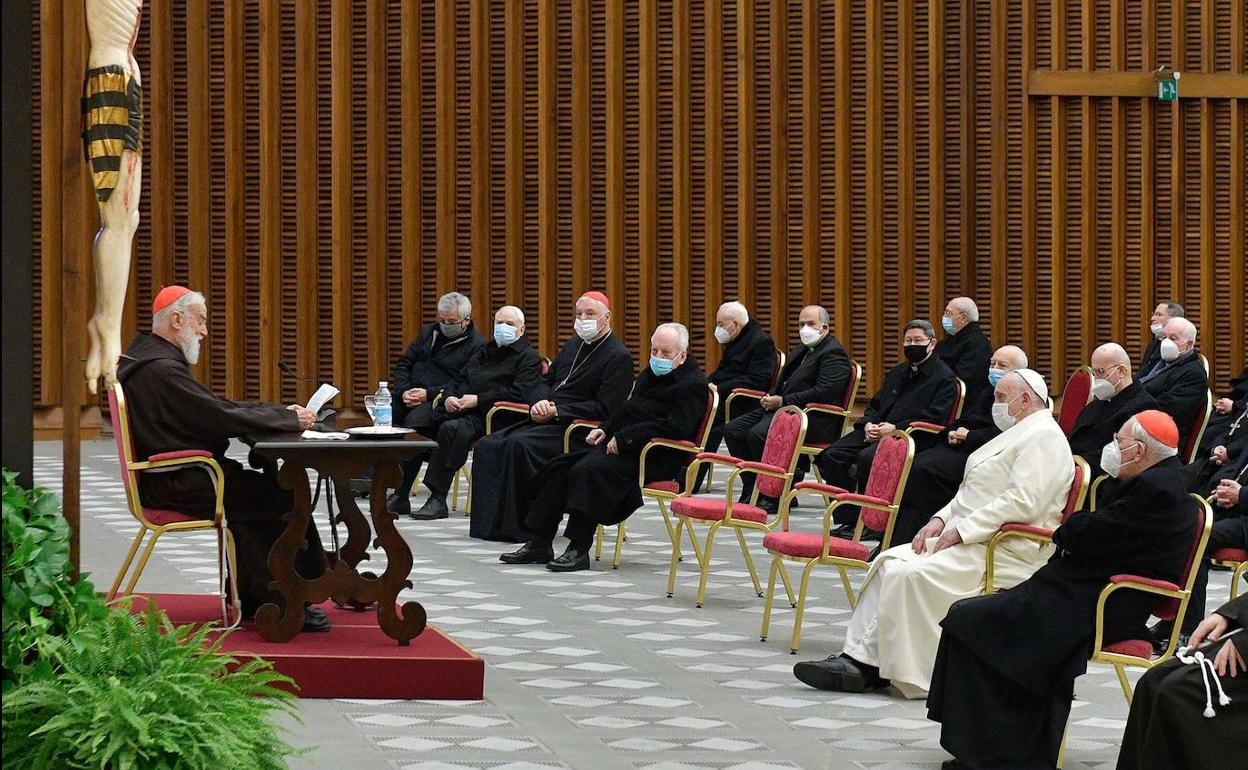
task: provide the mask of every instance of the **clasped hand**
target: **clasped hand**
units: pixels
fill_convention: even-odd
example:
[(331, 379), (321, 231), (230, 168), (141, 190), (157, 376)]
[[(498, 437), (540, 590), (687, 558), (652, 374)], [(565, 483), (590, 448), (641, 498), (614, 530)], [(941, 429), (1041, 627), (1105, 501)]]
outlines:
[(478, 404), (478, 399), (476, 395), (470, 394), (458, 397), (450, 396), (443, 401), (444, 408), (447, 412), (452, 414), (476, 408)]
[(760, 404), (764, 410), (771, 411), (777, 409), (782, 404), (783, 398), (781, 395), (764, 395), (760, 400)]
[(960, 533), (955, 526), (946, 529), (945, 521), (938, 517), (933, 517), (919, 532), (912, 542), (912, 548), (916, 554), (926, 553), (928, 538), (939, 537), (932, 550), (933, 554), (963, 542)]
[(892, 434), (896, 429), (895, 424), (885, 422), (879, 423), (868, 423), (865, 427), (865, 436), (868, 442), (875, 442), (884, 437)]
[[(586, 444), (593, 446), (599, 445), (604, 439), (606, 435), (604, 430), (600, 428), (595, 428), (588, 433), (585, 439)], [(619, 448), (616, 440), (613, 436), (607, 443), (606, 451), (610, 454), (615, 455), (619, 455)]]
[(557, 417), (557, 408), (554, 402), (547, 400), (541, 400), (533, 405), (530, 410), (530, 417), (534, 422), (543, 423), (547, 422)]

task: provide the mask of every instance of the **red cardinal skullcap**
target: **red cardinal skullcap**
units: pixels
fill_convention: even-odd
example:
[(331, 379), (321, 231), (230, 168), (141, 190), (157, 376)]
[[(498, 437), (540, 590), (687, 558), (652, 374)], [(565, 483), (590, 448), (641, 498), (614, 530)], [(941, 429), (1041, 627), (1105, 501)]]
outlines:
[(1171, 448), (1177, 448), (1179, 437), (1179, 432), (1173, 419), (1170, 415), (1158, 410), (1148, 410), (1138, 413), (1135, 417), (1138, 424), (1142, 426), (1149, 435), (1163, 444)]
[(152, 310), (152, 314), (154, 315), (162, 310), (185, 295), (191, 293), (189, 289), (182, 286), (174, 285), (165, 287), (157, 294), (153, 301)]
[(606, 295), (601, 292), (594, 290), (587, 291), (581, 295), (581, 298), (588, 298), (596, 301), (604, 305), (609, 311), (610, 307), (610, 304)]

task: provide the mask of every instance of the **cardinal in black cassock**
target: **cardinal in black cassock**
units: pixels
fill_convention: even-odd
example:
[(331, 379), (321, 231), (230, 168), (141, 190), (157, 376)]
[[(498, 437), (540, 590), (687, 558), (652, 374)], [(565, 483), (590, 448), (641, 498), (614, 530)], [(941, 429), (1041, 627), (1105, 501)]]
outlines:
[(603, 421), (610, 419), (627, 398), (634, 370), (632, 357), (624, 343), (611, 333), (609, 303), (601, 292), (586, 292), (577, 302), (576, 336), (566, 343), (549, 370), (531, 394), (530, 419), (482, 438), (475, 446), (473, 466), (473, 506), (470, 528), (471, 537), (512, 542), (526, 542), (532, 535), (524, 523), (528, 515), (529, 502), (523, 491), (542, 467), (563, 453), (564, 431), (573, 420), (583, 419)]
[[(1095, 631), (1097, 598), (1113, 574), (1130, 574), (1173, 582), (1179, 581), (1195, 535), (1196, 507), (1183, 488), (1184, 466), (1174, 454), (1179, 432), (1167, 414), (1146, 411), (1127, 423), (1106, 453), (1121, 481), (1103, 488), (1096, 512), (1079, 511), (1054, 532), (1055, 555), (1031, 577), (1010, 591), (959, 601), (945, 615), (928, 702), (928, 717), (942, 723), (941, 745), (967, 766), (974, 768), (1054, 768), (1071, 705), (1074, 679), (1084, 673)], [(1127, 639), (1148, 639), (1145, 623), (1159, 600), (1153, 595), (1124, 589), (1115, 594), (1106, 606), (1103, 645)], [(1141, 439), (1136, 428), (1147, 433), (1151, 440)]]
[[(614, 416), (582, 441), (575, 441), (569, 452), (548, 463), (529, 484), (527, 493), (532, 502), (526, 523), (535, 536), (516, 553), (500, 556), (505, 563), (536, 563), (553, 557), (552, 542), (565, 512), (570, 516), (564, 533), (570, 542), (565, 553), (547, 565), (553, 571), (571, 571), (589, 568), (589, 550), (597, 525), (615, 525), (622, 522), (643, 504), (639, 483), (640, 451), (654, 438), (694, 441), (705, 414), (708, 394), (707, 383), (696, 361), (687, 354), (687, 330), (682, 344), (673, 325), (663, 325), (655, 332), (650, 366), (637, 378), (631, 397)], [(677, 479), (690, 457), (687, 453), (653, 448), (646, 456), (646, 482)]]
[[(214, 394), (192, 377), (187, 362), (198, 362), (199, 340), (206, 335), (206, 310), (202, 295), (172, 285), (160, 291), (153, 305), (153, 333), (139, 332), (119, 361), (118, 376), (126, 395), (135, 455), (141, 461), (155, 454), (183, 450), (210, 451), (224, 474), (224, 514), (236, 543), (240, 600), (244, 616), (252, 616), (260, 604), (275, 600), (268, 587), (271, 577), (266, 563), (269, 549), (285, 528), (284, 517), (293, 510), (293, 492), (280, 486), (271, 467), (260, 473), (225, 455), (231, 438), (251, 434), (291, 433), (311, 425), (313, 414), (280, 405), (231, 401)], [(209, 475), (202, 469), (190, 467), (164, 472), (143, 472), (139, 478), (139, 493), (143, 506), (176, 511), (209, 520), (214, 515), (215, 491)], [(329, 567), (317, 530), (309, 521), (306, 549), (299, 553), (295, 567), (304, 578), (315, 579)], [(305, 630), (329, 629), (328, 622), (320, 610), (305, 611)]]

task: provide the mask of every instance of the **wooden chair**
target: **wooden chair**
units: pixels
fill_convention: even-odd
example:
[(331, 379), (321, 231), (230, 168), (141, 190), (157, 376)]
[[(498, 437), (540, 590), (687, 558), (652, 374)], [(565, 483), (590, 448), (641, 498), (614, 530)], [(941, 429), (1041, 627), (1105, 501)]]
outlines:
[[(784, 498), (779, 515), (780, 532), (773, 529), (764, 536), (763, 546), (773, 555), (759, 639), (766, 642), (774, 598), (777, 573), (784, 584), (791, 604), (796, 610), (790, 647), (792, 655), (797, 653), (811, 573), (820, 565), (834, 566), (838, 570), (851, 607), (856, 606), (856, 598), (845, 569), (869, 570), (870, 549), (860, 541), (865, 526), (883, 533), (880, 550), (889, 549), (895, 522), (915, 452), (914, 441), (908, 434), (898, 433), (881, 439), (874, 457), (864, 493), (857, 494), (821, 483), (805, 482), (799, 484)], [(804, 491), (819, 494), (830, 500), (823, 515), (819, 532), (789, 532), (789, 510), (792, 499)], [(861, 511), (851, 540), (829, 535), (835, 511), (843, 505), (859, 506)], [(785, 560), (803, 564), (797, 600), (794, 604)]]
[[(157, 540), (165, 533), (215, 531), (217, 538), (218, 562), (218, 579), (223, 623), (226, 628), (235, 628), (241, 620), (241, 609), (237, 584), (237, 567), (235, 545), (224, 515), (224, 474), (211, 453), (203, 450), (184, 450), (155, 454), (142, 461), (135, 461), (125, 394), (120, 383), (115, 383), (109, 390), (110, 414), (128, 508), (140, 526), (107, 595), (110, 601), (118, 595), (118, 589), (129, 571), (140, 545), (150, 532), (151, 537), (123, 592), (123, 596), (132, 593), (154, 550)], [(141, 472), (153, 473), (188, 467), (202, 468), (211, 477), (215, 492), (214, 513), (212, 519), (201, 519), (176, 511), (147, 507), (142, 504), (139, 494), (139, 479)], [(229, 610), (234, 609), (232, 621)]]
[[(718, 405), (718, 392), (708, 387), (706, 410), (695, 435), (696, 441), (654, 438), (641, 451), (639, 461), (639, 475), (638, 480), (642, 496), (656, 500), (669, 536), (679, 549), (680, 539), (667, 508), (667, 502), (680, 496), (680, 482), (674, 479), (668, 479), (646, 482), (646, 459), (651, 450), (660, 449), (688, 453), (685, 468), (695, 455), (705, 451), (713, 421)], [(617, 527), (612, 569), (617, 569), (620, 563), (622, 546), (626, 539), (626, 522), (621, 522)], [(601, 560), (605, 529), (603, 525), (598, 525), (596, 533), (594, 559)]]
[(1093, 379), (1093, 374), (1089, 366), (1080, 366), (1069, 377), (1062, 391), (1061, 409), (1056, 415), (1058, 424), (1067, 436), (1072, 432), (1079, 415), (1090, 401), (1092, 397), (1091, 390)]
[[(679, 545), (682, 524), (687, 532), (700, 568), (700, 578), (696, 604), (700, 609), (704, 602), (715, 535), (723, 525), (732, 528), (736, 535), (757, 595), (763, 596), (762, 588), (743, 534), (746, 529), (768, 532), (779, 515), (770, 523), (767, 511), (757, 505), (759, 492), (783, 501), (789, 491), (807, 428), (807, 416), (796, 406), (785, 406), (776, 411), (770, 426), (761, 462), (745, 461), (726, 455), (705, 452), (697, 454), (687, 470), (684, 491), (671, 502), (671, 511), (678, 519), (673, 539), (667, 593), (670, 599), (674, 592), (677, 566), (681, 556)], [(730, 469), (723, 498), (695, 497), (689, 494), (701, 464), (718, 464)], [(740, 475), (755, 474), (757, 480), (750, 503), (739, 503), (734, 500), (734, 486)], [(699, 547), (694, 525), (705, 525), (709, 527), (704, 546)]]
[[(1009, 539), (1025, 539), (1044, 545), (1052, 544), (1053, 530), (1023, 523), (1004, 523), (988, 542), (986, 550), (985, 579), (983, 594), (990, 594), (997, 590), (994, 585), (994, 575), (995, 553), (1000, 544)], [(1074, 474), (1061, 517), (1061, 523), (1065, 523), (1074, 513), (1082, 508), (1090, 487), (1090, 467), (1081, 457), (1074, 458)]]
[(967, 392), (966, 385), (961, 379), (955, 377), (955, 398), (945, 423), (941, 424), (923, 421), (913, 421), (904, 431), (913, 438), (916, 433), (938, 434), (957, 421), (960, 417), (963, 410)]
[[(840, 431), (835, 437), (830, 437), (833, 441), (847, 433), (851, 426), (850, 416), (863, 381), (863, 367), (851, 358), (850, 363), (851, 369), (850, 378), (842, 403), (838, 405), (819, 403), (808, 404), (804, 409), (812, 423), (815, 416), (840, 420)], [(811, 467), (819, 478), (819, 470), (813, 461), (816, 456), (830, 445), (831, 441), (825, 442), (806, 441), (799, 452), (811, 460)]]

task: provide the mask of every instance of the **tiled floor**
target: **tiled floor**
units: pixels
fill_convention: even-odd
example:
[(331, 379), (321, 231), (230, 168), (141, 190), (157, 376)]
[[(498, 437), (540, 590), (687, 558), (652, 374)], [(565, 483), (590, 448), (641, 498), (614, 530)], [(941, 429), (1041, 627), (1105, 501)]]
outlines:
[[(937, 768), (946, 755), (938, 745), (938, 726), (926, 720), (924, 703), (883, 695), (837, 695), (806, 688), (791, 677), (792, 662), (839, 652), (850, 608), (833, 575), (815, 573), (799, 656), (787, 652), (793, 612), (781, 601), (765, 644), (758, 637), (763, 601), (756, 597), (732, 537), (719, 539), (705, 608), (694, 609), (697, 571), (692, 561), (682, 566), (675, 599), (664, 595), (670, 545), (656, 507), (650, 504), (632, 517), (622, 565), (613, 572), (606, 560), (591, 571), (558, 575), (539, 567), (501, 565), (496, 555), (515, 546), (469, 539), (467, 518), (457, 514), (442, 522), (400, 522), (416, 557), (411, 596), (422, 601), (432, 621), (486, 658), (486, 700), (477, 702), (305, 700), (301, 706), (302, 724), (291, 724), (294, 743), (318, 748), (294, 767), (407, 770), (564, 768), (614, 770), (763, 770), (785, 768)], [(108, 585), (135, 530), (126, 508), (111, 441), (95, 441), (83, 447), (83, 562), (98, 584)], [(1066, 768), (1113, 768), (1127, 709), (1111, 668), (1096, 666), (1077, 683)], [(211, 536), (191, 535), (160, 545), (139, 590), (209, 591), (216, 581)], [(60, 487), (60, 444), (36, 444), (36, 482), (53, 489)], [(1209, 593), (1212, 602), (1227, 594), (1227, 574), (1213, 573)], [(756, 536), (752, 538), (756, 563), (768, 563)], [(796, 515), (815, 515), (809, 505)]]

